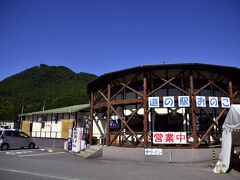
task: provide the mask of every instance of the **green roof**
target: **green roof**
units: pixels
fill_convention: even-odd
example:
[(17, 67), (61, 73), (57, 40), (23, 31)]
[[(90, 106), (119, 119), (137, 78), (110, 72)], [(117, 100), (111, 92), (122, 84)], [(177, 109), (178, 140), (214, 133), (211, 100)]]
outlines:
[(41, 111), (34, 112), (21, 114), (19, 116), (33, 115), (40, 114), (51, 114), (54, 113), (52, 114), (56, 113), (54, 114), (61, 113), (70, 113), (77, 112), (82, 110), (89, 109), (90, 105), (89, 107), (89, 104), (82, 104), (80, 105), (76, 105), (65, 107), (60, 108), (52, 109)]

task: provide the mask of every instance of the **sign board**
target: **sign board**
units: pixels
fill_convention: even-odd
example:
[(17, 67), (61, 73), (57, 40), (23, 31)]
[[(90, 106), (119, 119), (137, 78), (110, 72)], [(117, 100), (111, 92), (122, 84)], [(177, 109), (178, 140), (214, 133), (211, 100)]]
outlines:
[(73, 135), (72, 140), (72, 151), (75, 152), (79, 152), (86, 147), (83, 146), (85, 146), (85, 142), (84, 144), (85, 141), (82, 140), (83, 134), (83, 128), (73, 128), (72, 135)]
[(206, 100), (205, 96), (196, 96), (196, 107), (206, 107)]
[(175, 107), (174, 98), (174, 96), (164, 96), (163, 99), (163, 107)]
[[(163, 96), (162, 99), (162, 103), (163, 101), (162, 107), (168, 108), (183, 107), (190, 107), (190, 96), (178, 96), (178, 99), (175, 103), (175, 97), (173, 96)], [(148, 107), (151, 108), (156, 108), (160, 107), (160, 97), (148, 97)], [(207, 107), (207, 96), (195, 96), (195, 99), (196, 107)], [(218, 108), (219, 106), (218, 97), (214, 97), (210, 96), (208, 98), (208, 106), (212, 108)], [(230, 108), (231, 106), (231, 102), (229, 97), (221, 97), (221, 107), (224, 108)], [(177, 104), (179, 105), (176, 105)]]
[(209, 97), (209, 107), (219, 107), (218, 101), (218, 97)]
[(221, 97), (221, 104), (223, 108), (230, 108), (231, 104), (230, 106), (230, 98), (228, 97)]
[(160, 107), (159, 101), (159, 97), (148, 97), (148, 106), (151, 108), (155, 108)]
[(187, 133), (185, 132), (153, 132), (153, 143), (156, 144), (187, 144)]
[(163, 155), (162, 150), (163, 149), (144, 149), (144, 155)]

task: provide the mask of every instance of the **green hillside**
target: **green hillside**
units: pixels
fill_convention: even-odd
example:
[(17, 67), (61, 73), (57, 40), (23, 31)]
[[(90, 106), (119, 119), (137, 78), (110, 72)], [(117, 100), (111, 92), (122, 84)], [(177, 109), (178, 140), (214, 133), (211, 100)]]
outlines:
[(42, 110), (44, 103), (45, 105), (45, 109), (55, 108), (77, 104), (88, 103), (88, 97), (86, 94), (86, 87), (87, 83), (91, 81), (97, 77), (96, 75), (85, 73), (80, 73), (78, 74), (67, 68), (62, 66), (49, 66), (42, 64), (40, 66), (36, 66), (32, 68), (26, 70), (20, 73), (7, 78), (0, 82), (0, 120), (17, 120), (17, 115), (21, 113), (22, 108), (24, 105), (24, 112), (29, 112)]

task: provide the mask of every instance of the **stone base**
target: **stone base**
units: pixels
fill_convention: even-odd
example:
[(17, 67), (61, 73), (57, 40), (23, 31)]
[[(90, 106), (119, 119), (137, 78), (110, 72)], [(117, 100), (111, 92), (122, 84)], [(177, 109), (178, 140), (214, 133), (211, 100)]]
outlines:
[(214, 153), (212, 148), (196, 149), (162, 149), (162, 155), (145, 155), (144, 152), (144, 148), (130, 148), (120, 147), (108, 146), (104, 146), (102, 150), (102, 154), (103, 158), (110, 159), (128, 160), (139, 161), (146, 161), (167, 162), (193, 162), (212, 161), (218, 159), (221, 148), (214, 148)]

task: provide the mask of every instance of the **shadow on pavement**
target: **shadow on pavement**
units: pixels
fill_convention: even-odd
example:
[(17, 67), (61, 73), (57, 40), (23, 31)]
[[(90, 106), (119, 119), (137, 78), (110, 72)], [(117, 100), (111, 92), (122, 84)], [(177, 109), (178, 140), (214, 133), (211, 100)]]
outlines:
[(240, 159), (238, 155), (233, 155), (231, 164), (232, 168), (233, 169), (239, 172), (240, 172)]

